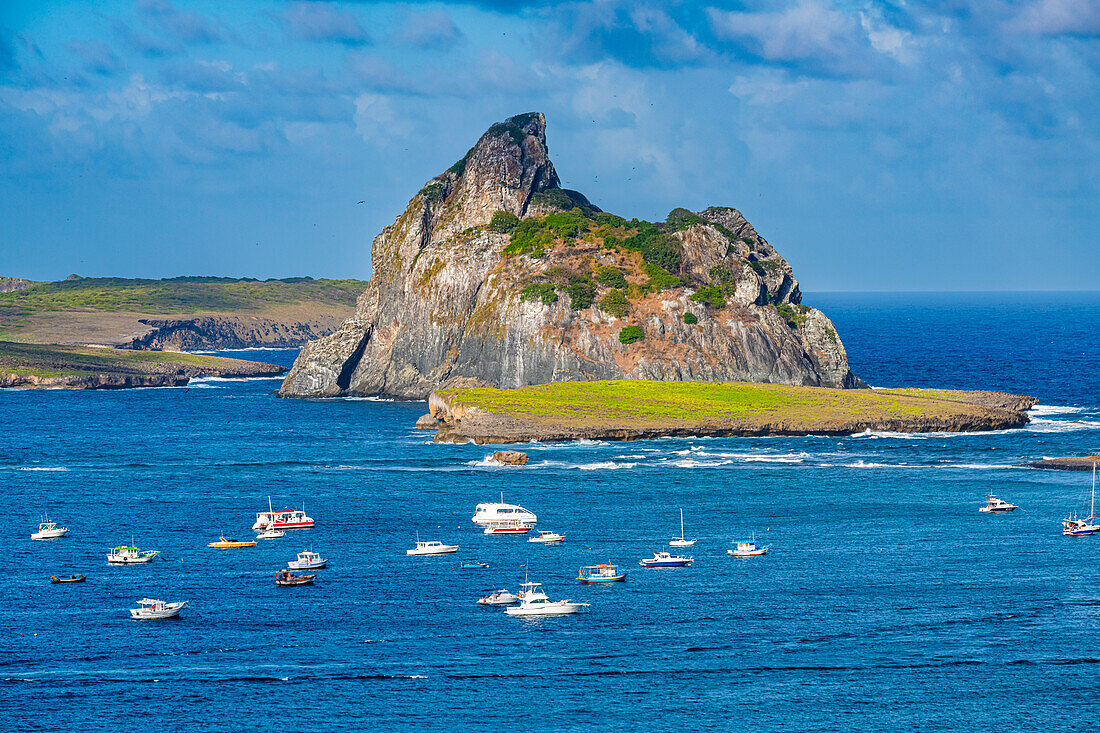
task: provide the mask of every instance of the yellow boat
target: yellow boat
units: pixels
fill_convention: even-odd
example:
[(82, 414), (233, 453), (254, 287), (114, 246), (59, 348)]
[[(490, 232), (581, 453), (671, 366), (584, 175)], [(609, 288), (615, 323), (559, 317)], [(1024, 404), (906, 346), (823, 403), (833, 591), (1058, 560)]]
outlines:
[(221, 536), (218, 541), (214, 542), (208, 543), (208, 547), (220, 549), (224, 549), (250, 547), (257, 545), (257, 541), (241, 541), (235, 540)]

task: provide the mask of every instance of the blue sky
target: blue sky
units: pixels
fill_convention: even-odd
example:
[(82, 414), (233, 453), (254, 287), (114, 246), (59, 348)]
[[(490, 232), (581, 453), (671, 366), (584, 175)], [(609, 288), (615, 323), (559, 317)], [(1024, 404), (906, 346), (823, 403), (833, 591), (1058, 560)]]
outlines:
[(181, 2), (173, 0), (75, 1), (0, 3), (0, 274), (55, 280), (70, 274), (162, 277), (185, 274), (368, 277), (370, 240), (429, 178), (450, 166), (494, 120), (533, 109), (547, 113), (550, 152), (565, 186), (580, 190), (604, 210), (659, 221), (675, 206), (735, 205), (792, 264), (805, 290), (975, 290), (1100, 289), (1100, 4), (1094, 0), (915, 0), (899, 2), (817, 0), (524, 2), (408, 3), (362, 2)]

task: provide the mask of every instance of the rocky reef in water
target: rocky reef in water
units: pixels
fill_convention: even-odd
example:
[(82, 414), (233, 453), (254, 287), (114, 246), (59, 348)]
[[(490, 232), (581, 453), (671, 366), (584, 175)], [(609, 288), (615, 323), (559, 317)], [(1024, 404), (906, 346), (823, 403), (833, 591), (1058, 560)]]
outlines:
[(372, 241), (373, 274), (353, 316), (329, 336), (307, 343), (279, 391), (284, 396), (384, 395), (424, 400), (436, 388), (464, 379), (502, 388), (571, 380), (640, 379), (686, 381), (741, 381), (852, 388), (865, 386), (850, 370), (842, 341), (826, 315), (804, 304), (791, 267), (735, 208), (713, 207), (698, 212), (676, 209), (661, 223), (627, 220), (601, 211), (580, 193), (562, 188), (548, 154), (543, 114), (530, 112), (491, 126), (463, 158), (431, 180), (412, 198), (404, 212)]

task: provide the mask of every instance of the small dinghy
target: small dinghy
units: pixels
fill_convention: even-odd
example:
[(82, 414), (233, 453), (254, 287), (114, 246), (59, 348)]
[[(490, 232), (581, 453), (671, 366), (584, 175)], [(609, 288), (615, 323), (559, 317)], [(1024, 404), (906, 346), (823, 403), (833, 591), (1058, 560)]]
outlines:
[(476, 560), (461, 561), (460, 568), (463, 569), (489, 569), (490, 567), (489, 563)]
[(76, 583), (85, 582), (87, 576), (80, 574), (73, 574), (68, 577), (50, 576), (50, 584), (71, 583)]
[(219, 549), (226, 549), (252, 547), (258, 544), (256, 540), (246, 541), (237, 540), (221, 536), (217, 541), (208, 543), (207, 547)]
[(294, 586), (312, 584), (318, 574), (310, 574), (296, 575), (288, 569), (281, 570), (276, 573), (276, 584), (280, 586)]

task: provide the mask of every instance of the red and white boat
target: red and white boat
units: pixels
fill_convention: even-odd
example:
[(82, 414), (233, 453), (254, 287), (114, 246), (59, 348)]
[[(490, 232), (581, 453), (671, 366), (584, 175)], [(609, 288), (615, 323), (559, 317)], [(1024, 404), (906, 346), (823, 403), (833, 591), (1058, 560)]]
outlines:
[(257, 513), (255, 522), (251, 529), (256, 531), (298, 529), (308, 529), (314, 526), (314, 519), (306, 515), (304, 509), (295, 509), (273, 510), (271, 506), (271, 500), (269, 496), (269, 511)]
[(520, 520), (504, 520), (500, 521), (490, 522), (485, 524), (484, 534), (488, 535), (507, 534), (527, 534), (533, 526)]

